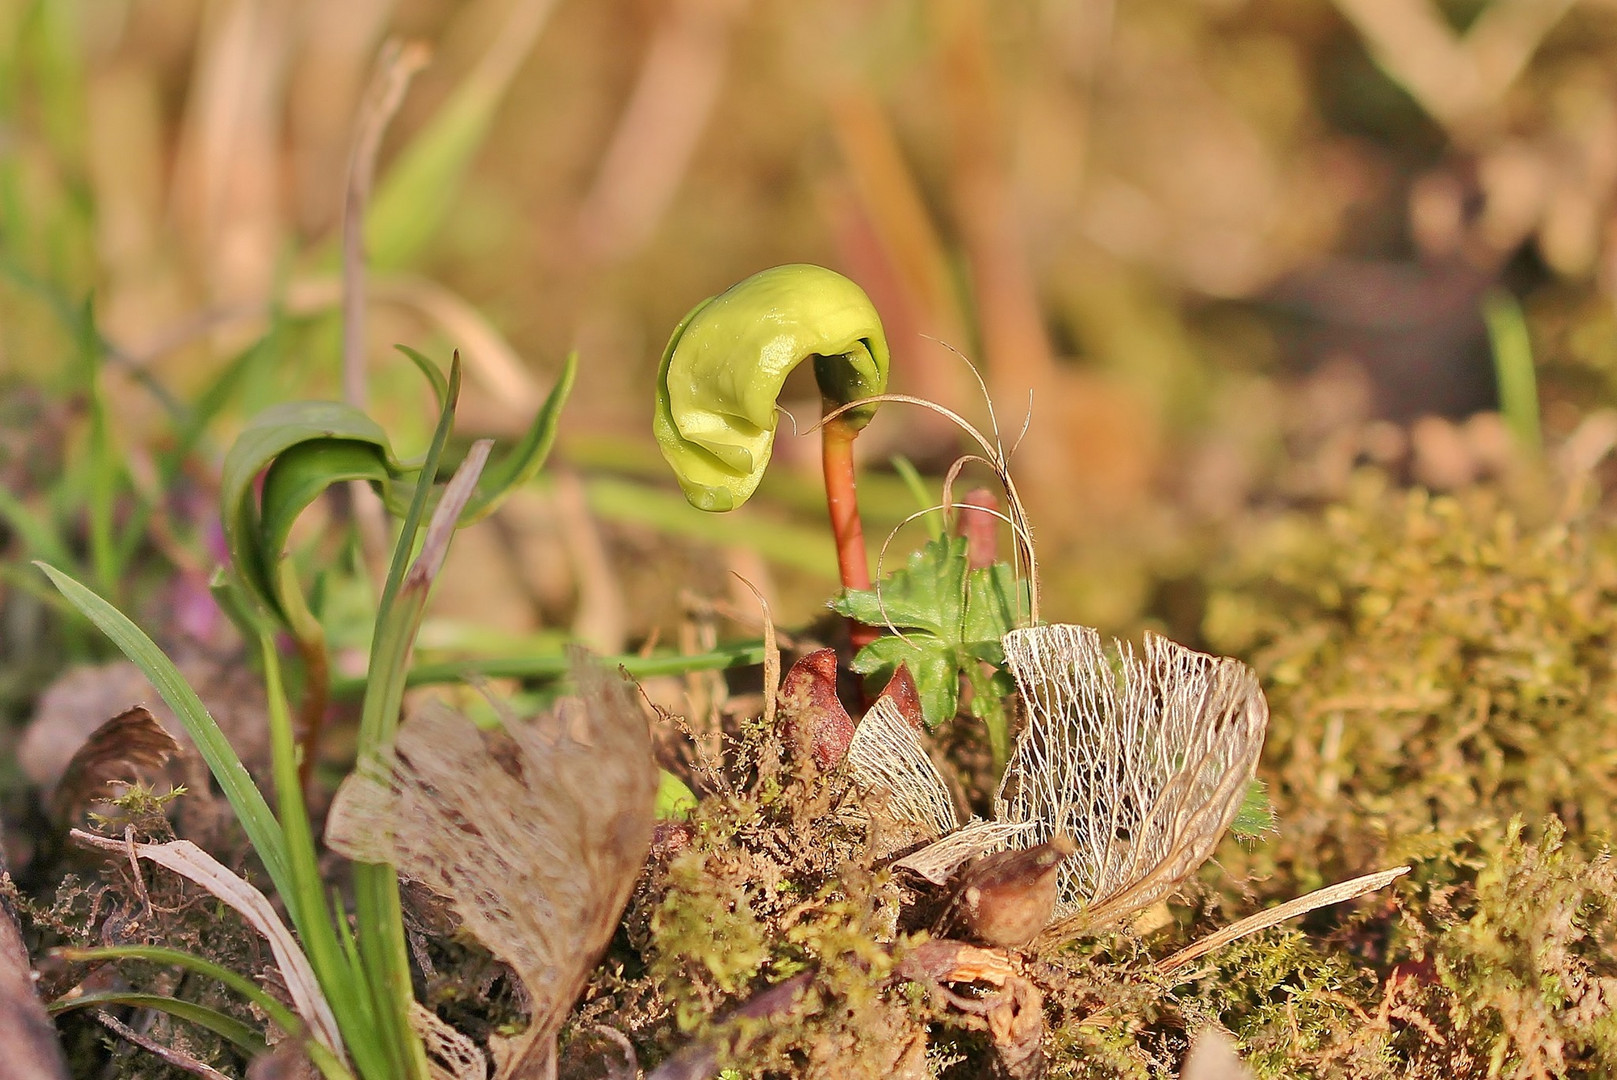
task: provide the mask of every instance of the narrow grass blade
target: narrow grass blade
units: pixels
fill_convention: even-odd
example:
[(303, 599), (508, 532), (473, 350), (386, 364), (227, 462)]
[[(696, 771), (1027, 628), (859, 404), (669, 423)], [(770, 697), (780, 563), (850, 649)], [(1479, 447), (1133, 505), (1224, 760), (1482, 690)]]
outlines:
[(1523, 451), (1536, 456), (1543, 450), (1537, 389), (1537, 379), (1528, 329), (1520, 306), (1514, 297), (1504, 291), (1493, 291), (1483, 301), (1483, 311), (1493, 355), (1500, 410), (1507, 426)]
[(48, 1010), (54, 1015), (92, 1006), (121, 1006), (154, 1009), (198, 1025), (219, 1035), (252, 1058), (267, 1052), (268, 1046), (262, 1036), (250, 1026), (217, 1010), (193, 1002), (154, 993), (108, 991), (87, 994), (53, 1003)]
[(178, 840), (162, 844), (134, 843), (108, 839), (75, 828), (70, 834), (74, 840), (89, 846), (117, 853), (132, 852), (189, 879), (241, 914), (267, 941), (297, 1011), (321, 1043), (338, 1055), (343, 1045), (337, 1023), (307, 957), (265, 895), (190, 841)]
[(113, 605), (58, 569), (42, 562), (35, 563), (75, 608), (99, 628), (143, 672), (186, 729), (235, 812), (278, 892), (290, 896), (292, 881), (284, 837), (280, 827), (263, 796), (232, 747), (199, 698), (173, 664), (149, 638)]

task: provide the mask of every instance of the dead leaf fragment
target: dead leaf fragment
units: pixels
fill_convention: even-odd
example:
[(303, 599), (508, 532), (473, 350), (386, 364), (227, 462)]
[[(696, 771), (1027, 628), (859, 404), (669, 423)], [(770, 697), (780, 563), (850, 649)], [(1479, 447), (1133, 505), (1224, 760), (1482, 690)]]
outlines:
[(69, 820), (86, 805), (102, 797), (104, 787), (109, 783), (134, 780), (138, 771), (156, 771), (181, 749), (179, 745), (146, 707), (136, 705), (101, 724), (69, 759), (52, 798), (52, 810), (60, 820)]
[(553, 1052), (555, 1035), (612, 933), (649, 849), (657, 779), (647, 726), (623, 679), (605, 672), (580, 657), (572, 667), (580, 697), (562, 702), (551, 715), (490, 736), (443, 706), (429, 706), (405, 721), (387, 758), (362, 765), (339, 789), (327, 827), (327, 843), (352, 859), (391, 862), (404, 874), (446, 898), (474, 936), (517, 972), (533, 1004), (532, 1022), (498, 1072), (502, 1078), (540, 1075)]
[(1250, 1080), (1252, 1074), (1242, 1063), (1230, 1038), (1220, 1030), (1208, 1027), (1196, 1035), (1182, 1067), (1181, 1080)]

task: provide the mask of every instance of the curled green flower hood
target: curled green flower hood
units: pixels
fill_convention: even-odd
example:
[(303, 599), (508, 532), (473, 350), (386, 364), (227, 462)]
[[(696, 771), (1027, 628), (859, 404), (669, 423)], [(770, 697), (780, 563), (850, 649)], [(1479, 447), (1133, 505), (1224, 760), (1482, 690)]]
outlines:
[[(829, 408), (885, 391), (890, 357), (878, 315), (865, 293), (852, 281), (830, 270), (810, 264), (789, 264), (762, 271), (698, 305), (677, 326), (663, 354), (659, 370), (653, 433), (690, 503), (701, 510), (726, 511), (742, 505), (755, 489), (768, 463), (778, 420), (776, 402), (788, 374), (804, 360), (813, 357), (816, 380)], [(840, 419), (856, 429), (868, 422), (876, 407), (871, 405), (844, 413)]]

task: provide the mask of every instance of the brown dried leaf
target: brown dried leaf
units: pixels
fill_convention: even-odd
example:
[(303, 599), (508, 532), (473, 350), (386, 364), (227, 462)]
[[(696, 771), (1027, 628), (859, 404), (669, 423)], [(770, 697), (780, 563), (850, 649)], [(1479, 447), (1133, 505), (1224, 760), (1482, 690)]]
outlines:
[(135, 780), (137, 770), (158, 770), (180, 750), (180, 746), (146, 707), (137, 705), (101, 724), (75, 752), (67, 764), (52, 798), (52, 809), (60, 820), (70, 819), (87, 804), (98, 800), (106, 783)]
[(447, 898), (472, 934), (518, 973), (533, 1003), (532, 1023), (499, 1073), (503, 1077), (533, 1075), (551, 1052), (554, 1037), (600, 953), (606, 947), (649, 848), (657, 778), (646, 724), (623, 681), (580, 658), (572, 666), (581, 697), (562, 702), (550, 716), (489, 736), (443, 706), (429, 706), (403, 723), (390, 756), (356, 770), (339, 790), (327, 827), (327, 843), (352, 859), (393, 862), (402, 873)]

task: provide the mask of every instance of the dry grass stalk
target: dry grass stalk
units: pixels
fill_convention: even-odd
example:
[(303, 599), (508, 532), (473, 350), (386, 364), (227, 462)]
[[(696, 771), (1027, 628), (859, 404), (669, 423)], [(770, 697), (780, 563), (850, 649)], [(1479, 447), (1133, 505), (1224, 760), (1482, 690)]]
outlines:
[(1206, 954), (1246, 936), (1323, 907), (1340, 903), (1383, 888), (1399, 877), (1409, 872), (1411, 866), (1405, 865), (1351, 879), (1311, 892), (1270, 909), (1258, 912), (1203, 938), (1158, 962), (1154, 968), (1160, 975), (1168, 975)]

